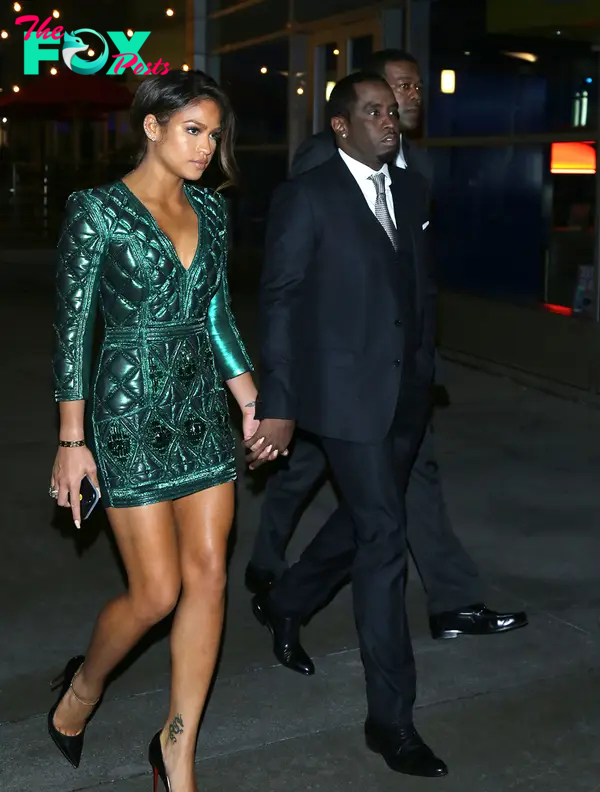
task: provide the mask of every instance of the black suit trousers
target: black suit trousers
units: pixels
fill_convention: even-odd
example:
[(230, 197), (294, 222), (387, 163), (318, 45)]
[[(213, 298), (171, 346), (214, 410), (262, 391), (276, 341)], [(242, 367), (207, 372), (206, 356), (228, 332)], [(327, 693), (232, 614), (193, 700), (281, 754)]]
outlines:
[[(454, 532), (444, 498), (438, 464), (435, 455), (433, 427), (429, 422), (419, 448), (410, 475), (406, 496), (407, 530), (408, 546), (426, 593), (429, 612), (433, 614), (460, 608), (484, 600), (484, 589), (477, 567)], [(317, 487), (322, 484), (327, 473), (326, 457), (320, 439), (298, 430), (289, 459), (282, 460), (277, 470), (268, 480), (259, 527), (254, 544), (252, 563), (259, 568), (271, 570), (279, 578), (288, 568), (285, 558), (286, 548), (295, 529), (302, 509)], [(318, 560), (322, 570), (296, 591), (295, 607), (307, 619), (325, 604), (345, 580), (351, 562), (330, 568), (325, 558), (318, 553), (310, 565)], [(343, 505), (330, 516), (328, 522), (347, 521), (349, 517)], [(310, 544), (305, 553), (313, 554)]]
[(295, 599), (305, 582), (329, 569), (352, 574), (354, 612), (366, 681), (369, 716), (378, 723), (407, 725), (411, 722), (416, 686), (416, 673), (404, 600), (407, 566), (405, 492), (413, 460), (425, 422), (404, 408), (384, 441), (366, 444), (322, 438), (322, 445), (340, 491), (342, 519), (328, 521), (315, 538), (302, 559), (282, 576), (271, 595), (274, 606), (282, 613), (296, 610)]

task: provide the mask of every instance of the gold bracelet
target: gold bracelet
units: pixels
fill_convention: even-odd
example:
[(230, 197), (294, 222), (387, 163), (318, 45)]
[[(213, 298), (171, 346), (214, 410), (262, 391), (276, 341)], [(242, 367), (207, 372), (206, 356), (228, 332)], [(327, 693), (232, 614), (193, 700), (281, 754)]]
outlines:
[(85, 440), (79, 440), (77, 441), (59, 441), (58, 445), (61, 447), (71, 448), (78, 447), (82, 447), (86, 445)]

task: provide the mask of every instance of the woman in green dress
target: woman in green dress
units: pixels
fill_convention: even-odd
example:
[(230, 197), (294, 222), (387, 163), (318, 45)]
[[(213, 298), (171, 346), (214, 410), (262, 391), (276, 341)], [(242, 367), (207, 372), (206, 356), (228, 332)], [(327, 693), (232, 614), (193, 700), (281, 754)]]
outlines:
[[(132, 125), (142, 138), (139, 165), (119, 182), (71, 194), (59, 242), (53, 365), (56, 401), (61, 405), (59, 446), (51, 477), (51, 495), (72, 511), (75, 525), (80, 528), (80, 483), (86, 474), (99, 489), (128, 575), (128, 591), (107, 604), (98, 617), (86, 655), (70, 659), (64, 672), (59, 699), (48, 715), (48, 728), (56, 744), (73, 766), (79, 765), (85, 726), (101, 697), (107, 676), (151, 627), (176, 609), (171, 636), (172, 674), (170, 709), (164, 725), (149, 746), (156, 788), (159, 777), (171, 792), (196, 792), (194, 757), (198, 726), (215, 665), (223, 625), (227, 543), (234, 512), (235, 452), (224, 383), (242, 411), (244, 437), (252, 436), (258, 425), (254, 418), (256, 392), (249, 361), (230, 310), (227, 277), (227, 220), (225, 203), (220, 194), (196, 185), (216, 152), (225, 175), (232, 179), (234, 119), (227, 97), (211, 78), (200, 72), (172, 71), (141, 83), (132, 105)], [(90, 362), (96, 307), (100, 306), (105, 332), (97, 361)]]

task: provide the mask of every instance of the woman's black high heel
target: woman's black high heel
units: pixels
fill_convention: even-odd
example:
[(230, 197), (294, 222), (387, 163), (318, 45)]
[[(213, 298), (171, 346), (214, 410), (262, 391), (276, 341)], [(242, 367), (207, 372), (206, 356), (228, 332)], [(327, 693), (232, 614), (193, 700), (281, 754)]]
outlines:
[(171, 792), (171, 785), (166, 772), (160, 739), (161, 731), (158, 731), (155, 735), (150, 743), (148, 753), (148, 759), (153, 771), (154, 785), (154, 792), (158, 792), (158, 779), (160, 778), (165, 788), (166, 792)]
[(77, 675), (84, 661), (84, 656), (77, 656), (70, 659), (65, 668), (64, 672), (52, 682), (51, 689), (54, 690), (61, 686), (59, 698), (48, 714), (48, 731), (53, 741), (64, 756), (76, 769), (79, 765), (83, 746), (85, 727), (80, 734), (73, 736), (65, 735), (56, 728), (53, 721), (57, 708), (67, 692), (71, 689), (76, 699), (83, 705), (95, 708), (100, 699), (93, 702), (87, 702), (81, 699), (75, 692), (73, 688), (73, 680)]

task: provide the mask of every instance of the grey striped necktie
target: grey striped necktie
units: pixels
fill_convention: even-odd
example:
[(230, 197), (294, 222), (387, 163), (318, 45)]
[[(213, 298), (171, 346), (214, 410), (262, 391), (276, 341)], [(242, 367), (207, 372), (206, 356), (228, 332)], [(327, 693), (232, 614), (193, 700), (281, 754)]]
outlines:
[(398, 239), (397, 230), (392, 219), (389, 211), (386, 197), (385, 182), (385, 173), (375, 173), (368, 178), (375, 184), (376, 190), (375, 216), (387, 234), (395, 250), (398, 250)]

